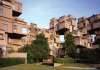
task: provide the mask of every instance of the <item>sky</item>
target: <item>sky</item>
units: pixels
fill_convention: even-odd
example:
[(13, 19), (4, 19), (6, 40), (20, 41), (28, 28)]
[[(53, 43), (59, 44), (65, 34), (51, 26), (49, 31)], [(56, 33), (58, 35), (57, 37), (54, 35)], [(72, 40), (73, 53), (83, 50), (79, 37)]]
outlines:
[(70, 14), (75, 17), (78, 18), (83, 16), (88, 17), (94, 14), (96, 14), (100, 13), (100, 0), (22, 0), (23, 8), (22, 15), (19, 17), (21, 18), (28, 22), (28, 23), (32, 23), (31, 22), (35, 23), (41, 28), (48, 28), (49, 26), (50, 19), (54, 17), (57, 18), (61, 17), (61, 16)]

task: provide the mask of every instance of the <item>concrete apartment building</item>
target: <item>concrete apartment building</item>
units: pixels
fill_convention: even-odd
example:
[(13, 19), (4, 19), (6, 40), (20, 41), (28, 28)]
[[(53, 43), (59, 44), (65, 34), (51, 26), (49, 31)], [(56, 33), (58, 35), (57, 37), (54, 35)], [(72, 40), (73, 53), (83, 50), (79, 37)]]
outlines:
[[(17, 52), (18, 50), (19, 49), (26, 44), (31, 44), (32, 41), (36, 39), (36, 35), (42, 32), (43, 32), (45, 36), (48, 40), (50, 51), (50, 55), (56, 56), (55, 57), (60, 55), (64, 53), (61, 53), (62, 47), (60, 37), (60, 35), (64, 35), (68, 33), (68, 32), (72, 32), (74, 37), (75, 37), (75, 43), (77, 46), (89, 48), (95, 48), (99, 46), (96, 44), (100, 43), (100, 14), (98, 14), (88, 17), (89, 18), (82, 17), (78, 19), (78, 23), (76, 18), (70, 15), (66, 16), (62, 16), (57, 19), (56, 18), (52, 18), (50, 21), (49, 29), (42, 29), (38, 28), (36, 24), (33, 23), (29, 25), (26, 24), (28, 23), (18, 17), (22, 14), (22, 2), (21, 4), (20, 0), (0, 0), (0, 55), (6, 56), (6, 54), (13, 51), (13, 52)], [(94, 36), (94, 38), (91, 37)], [(3, 54), (2, 52), (3, 50)]]
[(60, 57), (58, 56), (65, 54), (61, 51), (63, 50), (62, 44), (60, 39), (60, 35), (64, 35), (68, 32), (71, 32), (77, 30), (77, 25), (76, 20), (73, 16), (69, 15), (67, 16), (63, 16), (57, 19), (56, 18), (52, 18), (50, 21), (50, 26), (49, 30), (52, 31), (49, 33), (52, 33), (51, 39), (52, 37), (54, 41), (53, 44), (54, 48), (55, 46), (55, 50), (56, 56)]
[(45, 29), (44, 28), (43, 33), (45, 36), (45, 37), (48, 41), (50, 51), (50, 55), (57, 57), (55, 56), (57, 56), (57, 52), (59, 48), (61, 48), (59, 35), (54, 35), (54, 33), (49, 29)]
[(94, 41), (92, 42), (93, 46), (98, 47), (98, 43), (100, 46), (100, 14), (96, 14), (94, 15), (93, 15), (87, 18), (89, 21), (89, 25), (88, 23), (87, 28), (88, 34), (93, 35), (94, 35)]
[(78, 35), (75, 39), (76, 39), (75, 43), (76, 41), (76, 44), (80, 44), (78, 45), (81, 46), (82, 48), (82, 46), (86, 48), (91, 48), (92, 49), (100, 47), (97, 45), (100, 44), (100, 14), (95, 14), (97, 15), (93, 15), (91, 16), (86, 18), (84, 17), (79, 18), (78, 21), (78, 31), (77, 29), (78, 33), (77, 31)]
[(87, 19), (88, 18), (82, 17), (78, 19), (78, 23), (77, 24), (78, 28), (77, 32), (77, 36), (75, 36), (75, 43), (78, 47), (79, 46), (87, 48), (92, 48), (92, 46), (91, 42), (92, 38), (90, 34), (89, 36), (87, 29), (87, 24), (88, 26), (89, 22)]
[(60, 38), (60, 34), (59, 36), (56, 32), (56, 25), (58, 24), (58, 20), (56, 18), (52, 18), (50, 21), (49, 27), (50, 25), (49, 29), (51, 34), (50, 38), (51, 40), (50, 45), (51, 43), (51, 47), (52, 46), (56, 49), (53, 49), (54, 51), (55, 56), (59, 55), (59, 49), (61, 49), (62, 48)]
[(3, 57), (4, 56), (9, 52), (15, 51), (13, 52), (19, 51), (17, 50), (23, 46), (22, 38), (27, 35), (27, 21), (26, 23), (23, 19), (22, 21), (20, 18), (17, 17), (20, 16), (22, 13), (22, 2), (21, 4), (20, 0), (0, 0), (0, 51), (4, 51), (0, 53), (3, 53)]
[(76, 18), (70, 15), (66, 16), (61, 16), (58, 20), (58, 24), (56, 25), (56, 29), (55, 29), (57, 34), (61, 35), (65, 35), (67, 33), (65, 32), (70, 32), (78, 30), (77, 29), (77, 25)]
[[(55, 42), (56, 44), (59, 43), (61, 45), (61, 41), (60, 41), (59, 37), (60, 35), (64, 35), (68, 33), (68, 32), (72, 32), (73, 37), (74, 35), (74, 40), (76, 41), (74, 41), (76, 46), (82, 48), (89, 48), (91, 49), (96, 48), (98, 47), (97, 43), (100, 43), (99, 41), (100, 39), (100, 22), (99, 24), (100, 20), (100, 15), (95, 15), (87, 18), (83, 17), (79, 18), (77, 22), (76, 18), (70, 15), (66, 16), (63, 16), (58, 19), (54, 18), (53, 17), (50, 21), (50, 28), (49, 28), (52, 34), (53, 34), (52, 38), (55, 39), (53, 38), (54, 36), (56, 40), (57, 37), (59, 39), (58, 41), (60, 42)], [(57, 53), (61, 52), (57, 50), (61, 50), (62, 48), (61, 46), (54, 45), (56, 48), (56, 46), (59, 47), (57, 48), (59, 49), (55, 48), (56, 51), (55, 51), (56, 53), (59, 52)], [(93, 38), (93, 33), (95, 36), (95, 38)], [(57, 35), (58, 37), (55, 36)], [(59, 54), (55, 54), (58, 55), (59, 55)]]
[(26, 36), (24, 38), (23, 36), (23, 41), (24, 45), (27, 44), (32, 44), (32, 41), (35, 40), (36, 40), (36, 35), (38, 35), (41, 30), (42, 29), (38, 28), (37, 24), (33, 23), (29, 24), (31, 25), (27, 25), (28, 27), (28, 32)]

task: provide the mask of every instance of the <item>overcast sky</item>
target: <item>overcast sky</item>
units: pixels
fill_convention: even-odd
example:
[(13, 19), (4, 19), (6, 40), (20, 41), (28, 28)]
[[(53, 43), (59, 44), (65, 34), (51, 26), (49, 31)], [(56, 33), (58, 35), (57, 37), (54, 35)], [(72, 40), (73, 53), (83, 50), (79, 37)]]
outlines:
[(85, 16), (87, 17), (93, 14), (100, 13), (100, 0), (22, 0), (23, 6), (23, 13), (20, 17), (27, 21), (28, 22), (30, 22), (28, 23), (34, 22), (39, 25), (39, 26), (43, 28), (44, 27), (49, 27), (49, 23), (51, 18), (55, 17), (57, 18), (61, 16), (70, 14), (78, 18), (78, 17)]

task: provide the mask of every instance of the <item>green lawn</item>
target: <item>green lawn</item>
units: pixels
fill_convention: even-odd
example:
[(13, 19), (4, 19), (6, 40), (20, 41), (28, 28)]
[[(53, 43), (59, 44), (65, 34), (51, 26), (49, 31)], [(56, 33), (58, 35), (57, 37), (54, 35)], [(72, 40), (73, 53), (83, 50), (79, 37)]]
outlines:
[(12, 66), (1, 68), (0, 70), (54, 70), (52, 66), (49, 66), (37, 64), (22, 64), (18, 65)]
[[(73, 68), (73, 67), (79, 67), (79, 68), (91, 68), (89, 65), (86, 65), (86, 64), (71, 63), (71, 64), (70, 63), (67, 64), (68, 63), (65, 64), (57, 67), (55, 67), (55, 70), (95, 70), (95, 69), (75, 69), (75, 68)], [(72, 68), (71, 68), (72, 67)]]
[[(59, 66), (55, 67), (55, 68), (51, 66), (44, 65), (36, 64), (23, 64), (12, 66), (1, 68), (0, 69), (1, 70), (88, 70), (86, 69), (77, 69), (65, 68), (67, 67), (71, 67), (69, 66), (74, 67), (80, 67), (85, 68), (90, 66), (83, 64), (74, 64), (70, 63), (72, 64), (68, 63), (70, 64), (66, 64)], [(90, 69), (89, 68), (89, 70), (90, 70)], [(93, 69), (92, 68), (92, 70), (93, 70)]]

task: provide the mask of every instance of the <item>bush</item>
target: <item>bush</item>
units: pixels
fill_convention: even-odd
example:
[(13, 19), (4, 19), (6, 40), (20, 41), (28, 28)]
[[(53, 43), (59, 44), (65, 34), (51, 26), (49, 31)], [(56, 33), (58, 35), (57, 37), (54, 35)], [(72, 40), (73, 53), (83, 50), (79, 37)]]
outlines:
[(92, 63), (100, 63), (100, 54), (99, 56), (100, 51), (98, 47), (98, 49), (90, 49), (85, 48), (81, 49), (81, 51), (79, 55), (78, 54), (78, 58), (79, 60), (77, 62)]
[(20, 64), (24, 64), (25, 63), (25, 59), (23, 58), (0, 58), (0, 67), (5, 67), (15, 65)]
[(36, 36), (36, 40), (33, 40), (31, 45), (25, 45), (22, 49), (21, 47), (20, 52), (27, 52), (27, 62), (30, 63), (42, 62), (43, 59), (47, 59), (47, 58), (49, 54), (49, 47), (48, 42), (44, 35), (45, 34), (40, 34)]

